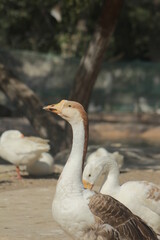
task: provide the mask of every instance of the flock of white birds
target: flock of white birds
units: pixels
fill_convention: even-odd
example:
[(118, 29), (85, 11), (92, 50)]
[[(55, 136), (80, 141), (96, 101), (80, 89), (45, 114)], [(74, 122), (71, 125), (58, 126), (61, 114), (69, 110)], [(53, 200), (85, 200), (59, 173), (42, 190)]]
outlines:
[[(87, 131), (88, 127), (88, 121), (86, 112), (80, 104), (72, 101), (63, 100), (59, 103), (50, 105), (43, 108), (58, 115), (70, 123), (73, 133), (73, 137), (71, 153), (58, 181), (52, 207), (53, 218), (74, 240), (152, 240), (159, 239), (160, 229), (160, 187), (150, 182), (144, 181), (128, 181), (120, 186), (119, 178), (120, 170), (124, 160), (122, 155), (118, 152), (110, 153), (104, 148), (98, 148), (95, 152), (91, 153), (87, 159), (84, 170), (82, 170), (87, 149), (87, 145), (88, 135)], [(36, 176), (44, 176), (54, 172), (54, 158), (47, 152), (51, 149), (47, 140), (37, 137), (26, 137), (20, 132), (16, 130), (9, 130), (2, 134), (0, 140), (0, 156), (4, 159), (15, 165), (17, 170), (18, 178), (21, 178), (19, 166), (24, 165), (29, 174)], [(96, 181), (103, 174), (105, 177), (99, 193), (94, 192), (92, 189)]]

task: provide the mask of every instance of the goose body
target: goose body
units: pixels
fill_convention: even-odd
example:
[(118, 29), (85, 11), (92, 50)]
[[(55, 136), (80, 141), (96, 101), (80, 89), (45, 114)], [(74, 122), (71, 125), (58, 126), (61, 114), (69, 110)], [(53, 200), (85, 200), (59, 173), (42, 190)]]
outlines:
[(33, 176), (46, 176), (53, 173), (54, 169), (54, 159), (51, 155), (51, 154), (44, 152), (43, 152), (38, 160), (33, 163), (27, 165), (26, 169), (29, 174)]
[(18, 167), (21, 165), (25, 165), (32, 164), (40, 157), (43, 152), (45, 152), (49, 151), (50, 147), (47, 140), (37, 137), (25, 137), (22, 133), (17, 130), (9, 130), (4, 132), (1, 136), (0, 141), (0, 156), (4, 159), (17, 166)]
[(84, 188), (82, 182), (82, 171), (87, 148), (87, 116), (82, 106), (76, 102), (63, 100), (59, 103), (50, 105), (43, 109), (53, 112), (57, 114), (66, 120), (71, 124), (73, 133), (73, 139), (71, 153), (57, 183), (55, 195), (53, 200), (52, 209), (53, 216), (55, 220), (73, 239), (78, 240), (135, 240), (142, 239), (140, 240), (148, 239), (152, 240), (157, 239), (157, 237), (153, 230), (144, 223), (140, 218), (136, 216), (122, 204), (110, 196), (107, 196), (100, 193), (98, 194), (90, 190)]
[(124, 158), (123, 155), (122, 155), (117, 151), (116, 151), (112, 153), (108, 152), (105, 148), (101, 147), (99, 148), (95, 151), (90, 154), (87, 159), (86, 164), (90, 164), (94, 165), (95, 163), (95, 168), (98, 164), (97, 163), (98, 159), (102, 158), (103, 157), (111, 158), (112, 159), (114, 158), (117, 163), (120, 169), (122, 167), (124, 162)]
[(101, 158), (97, 158), (97, 164), (94, 160), (94, 170), (91, 162), (88, 163), (85, 168), (83, 174), (84, 183), (87, 186), (93, 186), (98, 176), (104, 172), (108, 172), (107, 178), (102, 187), (100, 191), (103, 194), (107, 194), (113, 197), (122, 203), (129, 208), (132, 212), (140, 217), (150, 225), (156, 232), (160, 233), (160, 187), (152, 183), (144, 181), (129, 181), (121, 185), (120, 186), (119, 179), (119, 168), (114, 158), (109, 158), (106, 156)]

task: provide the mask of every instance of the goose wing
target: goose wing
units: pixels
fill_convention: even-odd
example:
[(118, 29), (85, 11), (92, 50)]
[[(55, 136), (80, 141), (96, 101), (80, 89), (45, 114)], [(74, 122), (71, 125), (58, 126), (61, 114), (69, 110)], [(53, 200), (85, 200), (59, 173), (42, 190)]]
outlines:
[(119, 232), (122, 239), (133, 240), (141, 239), (142, 240), (156, 240), (158, 239), (152, 228), (146, 225), (146, 223), (142, 221), (139, 217), (135, 216), (131, 211), (118, 201), (110, 196), (101, 194), (102, 193), (100, 193), (93, 195), (90, 199), (89, 203), (89, 207), (94, 216), (99, 219), (104, 223), (102, 224), (108, 224), (110, 225)]
[(2, 144), (2, 147), (7, 150), (16, 154), (26, 154), (36, 152), (45, 152), (49, 150), (50, 148), (49, 144), (45, 142), (46, 143), (40, 143), (33, 141), (31, 141), (25, 137), (21, 139), (11, 140), (4, 143), (6, 144)]
[(111, 226), (107, 224), (103, 224), (97, 217), (95, 217), (96, 221), (101, 224), (96, 224), (88, 230), (88, 228), (85, 235), (83, 239), (86, 240), (107, 240), (105, 239), (110, 240), (129, 240), (125, 238), (123, 238), (121, 237), (119, 232)]

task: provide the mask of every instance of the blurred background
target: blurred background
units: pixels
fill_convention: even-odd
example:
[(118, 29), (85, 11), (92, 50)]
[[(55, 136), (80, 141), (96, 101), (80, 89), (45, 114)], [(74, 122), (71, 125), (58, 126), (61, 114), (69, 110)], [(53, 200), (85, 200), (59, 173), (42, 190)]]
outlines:
[[(0, 90), (0, 111), (1, 133), (8, 129), (19, 129), (27, 135), (32, 134), (49, 138), (57, 150), (52, 150), (56, 152), (69, 146), (69, 142), (61, 145), (59, 149), (59, 142), (64, 134), (65, 124), (56, 118), (62, 131), (60, 135), (56, 123), (46, 119), (51, 118), (35, 108), (45, 104), (55, 103), (62, 99), (72, 99), (80, 101), (88, 111), (90, 123), (90, 144), (102, 144), (116, 146), (123, 144), (149, 147), (149, 152), (159, 148), (160, 138), (159, 116), (160, 112), (160, 69), (159, 65), (160, 55), (160, 0), (130, 0), (114, 6), (115, 1), (67, 0), (56, 1), (52, 0), (38, 1), (16, 0), (0, 0), (0, 61), (1, 65)], [(78, 78), (81, 67), (85, 67), (84, 57), (88, 56), (88, 51), (98, 30), (106, 41), (105, 47), (102, 46), (103, 55), (96, 59), (96, 46), (101, 47), (99, 43), (92, 48), (90, 63), (95, 56), (95, 61), (92, 65), (93, 69), (98, 64), (98, 70), (94, 75), (92, 83), (91, 76), (83, 82), (82, 77)], [(36, 100), (31, 102), (23, 98), (23, 88), (18, 90), (18, 84), (12, 83), (9, 88), (2, 75), (7, 79), (14, 78), (32, 90)], [(109, 12), (115, 13), (115, 19), (109, 19), (111, 24), (105, 25), (103, 21)], [(44, 121), (47, 132), (42, 132), (33, 117), (43, 125)], [(55, 135), (53, 140), (49, 132), (50, 127), (54, 128), (51, 133)], [(76, 87), (79, 82), (81, 86), (77, 93)], [(90, 90), (86, 90), (85, 83), (88, 84)], [(45, 120), (41, 121), (42, 114)], [(78, 99), (78, 95), (83, 96)], [(87, 100), (83, 102), (86, 96)]]
[[(21, 131), (19, 139), (7, 137), (3, 145), (0, 137), (0, 199), (0, 227), (1, 239), (16, 240), (35, 239), (39, 240), (54, 239), (59, 240), (70, 239), (58, 226), (53, 220), (51, 214), (51, 205), (56, 187), (57, 181), (70, 152), (72, 136), (70, 126), (59, 117), (42, 109), (46, 105), (56, 103), (63, 99), (70, 99), (80, 102), (88, 113), (89, 125), (89, 144), (86, 159), (91, 152), (103, 147), (111, 153), (121, 156), (120, 183), (132, 180), (144, 180), (160, 185), (160, 47), (160, 0), (53, 0), (0, 0), (0, 136), (4, 131), (12, 129)], [(50, 154), (44, 152), (50, 148), (45, 140), (32, 137), (22, 138), (22, 132), (24, 136), (36, 136), (48, 139), (51, 147)], [(39, 149), (35, 143), (40, 142), (47, 145), (40, 156)], [(100, 174), (100, 178), (97, 183), (97, 191), (107, 176)], [(149, 192), (149, 197), (154, 196), (154, 191)], [(37, 154), (36, 159), (32, 159), (33, 153)], [(25, 139), (29, 140), (29, 148), (26, 143)]]

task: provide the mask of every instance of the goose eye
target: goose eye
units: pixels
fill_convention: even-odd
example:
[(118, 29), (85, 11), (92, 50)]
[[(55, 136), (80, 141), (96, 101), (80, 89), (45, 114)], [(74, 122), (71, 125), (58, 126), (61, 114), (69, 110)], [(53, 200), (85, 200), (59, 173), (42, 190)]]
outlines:
[(68, 105), (68, 107), (71, 107), (71, 105)]
[(87, 175), (90, 177), (91, 177), (91, 174)]

